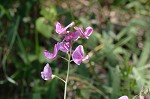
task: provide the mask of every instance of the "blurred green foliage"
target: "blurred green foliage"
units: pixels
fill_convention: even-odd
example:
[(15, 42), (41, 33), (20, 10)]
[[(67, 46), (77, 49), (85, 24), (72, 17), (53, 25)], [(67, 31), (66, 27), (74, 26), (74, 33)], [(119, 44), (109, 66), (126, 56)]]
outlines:
[[(0, 99), (63, 99), (64, 84), (60, 80), (55, 79), (48, 81), (43, 81), (41, 78), (40, 73), (43, 67), (47, 62), (50, 63), (54, 74), (64, 78), (66, 77), (67, 64), (58, 57), (52, 61), (47, 61), (43, 54), (44, 49), (53, 50), (53, 46), (57, 41), (61, 41), (62, 36), (58, 36), (55, 30), (55, 24), (58, 20), (65, 26), (71, 22), (74, 21), (76, 25), (83, 27), (91, 26), (94, 28), (94, 32), (88, 40), (80, 40), (75, 43), (83, 44), (85, 51), (90, 57), (89, 61), (78, 66), (72, 63), (69, 80), (69, 85), (67, 95), (72, 99), (116, 99), (120, 96), (125, 95), (132, 97), (138, 94), (144, 85), (145, 86), (150, 87), (150, 74), (149, 70), (150, 66), (150, 0), (77, 0), (73, 1), (69, 0), (64, 1), (58, 0), (1, 0), (0, 3)], [(63, 53), (59, 52), (62, 57), (66, 55)]]

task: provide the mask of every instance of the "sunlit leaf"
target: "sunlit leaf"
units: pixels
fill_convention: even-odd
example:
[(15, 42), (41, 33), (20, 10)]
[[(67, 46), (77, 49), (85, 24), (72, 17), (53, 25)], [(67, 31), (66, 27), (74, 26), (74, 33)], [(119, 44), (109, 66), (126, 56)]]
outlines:
[(50, 38), (50, 36), (52, 32), (52, 28), (49, 24), (45, 23), (47, 22), (45, 18), (43, 17), (41, 17), (37, 19), (36, 22), (36, 28), (38, 32), (42, 34), (42, 36), (47, 37), (45, 38)]

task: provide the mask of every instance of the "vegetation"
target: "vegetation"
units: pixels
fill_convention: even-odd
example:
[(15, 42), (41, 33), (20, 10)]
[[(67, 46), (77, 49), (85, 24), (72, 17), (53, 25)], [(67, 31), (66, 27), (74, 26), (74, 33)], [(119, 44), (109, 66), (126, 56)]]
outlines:
[[(55, 25), (57, 21), (66, 26), (74, 20), (75, 25), (86, 28), (88, 26), (93, 27), (93, 32), (88, 40), (80, 39), (76, 42), (76, 46), (80, 44), (84, 46), (85, 53), (89, 55), (90, 57), (89, 61), (83, 63), (79, 66), (72, 62), (70, 68), (70, 72), (67, 93), (67, 99), (116, 99), (121, 96), (126, 95), (130, 98), (136, 95), (142, 94), (143, 95), (148, 95), (148, 89), (150, 86), (150, 47), (150, 0), (0, 0), (0, 99), (62, 99), (64, 92), (64, 83), (57, 79), (45, 81), (41, 78), (41, 72), (45, 63), (50, 63), (53, 73), (64, 79), (66, 78), (67, 68), (67, 64), (59, 57), (53, 61), (46, 60), (43, 53), (45, 49), (53, 51), (53, 45), (62, 40), (63, 36), (58, 35), (55, 31)], [(66, 55), (60, 51), (59, 55), (64, 56)]]

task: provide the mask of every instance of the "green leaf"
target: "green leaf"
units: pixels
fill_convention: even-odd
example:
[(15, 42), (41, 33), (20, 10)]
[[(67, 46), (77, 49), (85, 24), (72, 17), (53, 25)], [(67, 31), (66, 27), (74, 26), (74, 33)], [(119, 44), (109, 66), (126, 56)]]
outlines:
[(146, 35), (145, 34), (146, 38), (146, 39), (144, 43), (144, 47), (142, 52), (138, 63), (137, 62), (137, 66), (140, 66), (138, 67), (145, 65), (148, 60), (150, 56), (150, 33), (148, 31)]
[(50, 36), (52, 32), (52, 27), (48, 24), (46, 23), (46, 19), (43, 17), (41, 17), (37, 19), (36, 22), (36, 30), (44, 36), (44, 37), (49, 38), (50, 38)]
[(111, 72), (112, 83), (112, 87), (113, 89), (111, 99), (116, 99), (119, 94), (120, 93), (115, 93), (118, 92), (119, 92), (120, 88), (120, 76), (118, 67), (114, 68), (110, 68)]
[(41, 12), (41, 16), (42, 15), (48, 20), (51, 22), (53, 22), (57, 17), (57, 12), (55, 7), (53, 6), (49, 6), (51, 7), (42, 8), (40, 14)]
[(145, 84), (145, 80), (142, 72), (139, 72), (137, 68), (134, 67), (132, 73), (133, 71), (133, 75), (136, 80), (138, 89), (139, 89)]

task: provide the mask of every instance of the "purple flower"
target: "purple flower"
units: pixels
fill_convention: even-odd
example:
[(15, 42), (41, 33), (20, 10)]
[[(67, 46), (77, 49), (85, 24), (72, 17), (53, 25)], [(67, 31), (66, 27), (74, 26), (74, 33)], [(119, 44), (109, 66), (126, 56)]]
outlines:
[(44, 68), (42, 72), (41, 71), (41, 76), (44, 80), (48, 80), (52, 78), (52, 71), (50, 65), (47, 63)]
[(47, 50), (44, 51), (44, 54), (46, 58), (50, 60), (55, 58), (59, 50), (63, 51), (61, 52), (66, 52), (70, 51), (71, 45), (71, 43), (69, 42), (62, 42), (55, 44), (54, 49), (54, 51), (55, 52), (51, 53)]
[(148, 96), (140, 96), (140, 99), (148, 99)]
[(120, 96), (122, 97), (118, 98), (119, 99), (130, 99), (126, 96)]
[(71, 43), (69, 42), (59, 42), (61, 43), (57, 43), (57, 49), (63, 51), (61, 52), (66, 52), (70, 51), (71, 45)]
[(51, 53), (47, 50), (44, 51), (44, 54), (47, 59), (51, 59), (55, 58), (58, 52), (57, 44), (56, 43), (54, 47), (54, 51), (55, 52)]
[(80, 36), (80, 32), (78, 31), (75, 32), (67, 31), (68, 34), (65, 36), (64, 40), (68, 41), (73, 40), (73, 41), (77, 41)]
[(78, 65), (80, 65), (80, 63), (88, 59), (88, 54), (85, 58), (84, 54), (84, 50), (82, 45), (79, 45), (74, 51), (72, 54), (72, 58), (74, 62)]
[(59, 22), (56, 23), (56, 27), (55, 31), (59, 34), (66, 34), (66, 30), (70, 27), (72, 27), (74, 24), (74, 22), (70, 23), (69, 25), (64, 28), (63, 27)]
[(93, 28), (89, 26), (90, 27), (87, 27), (85, 32), (80, 28), (75, 26), (74, 28), (75, 30), (80, 32), (81, 37), (88, 39), (91, 34), (92, 34), (93, 30)]
[(144, 99), (148, 99), (148, 96), (144, 96)]

